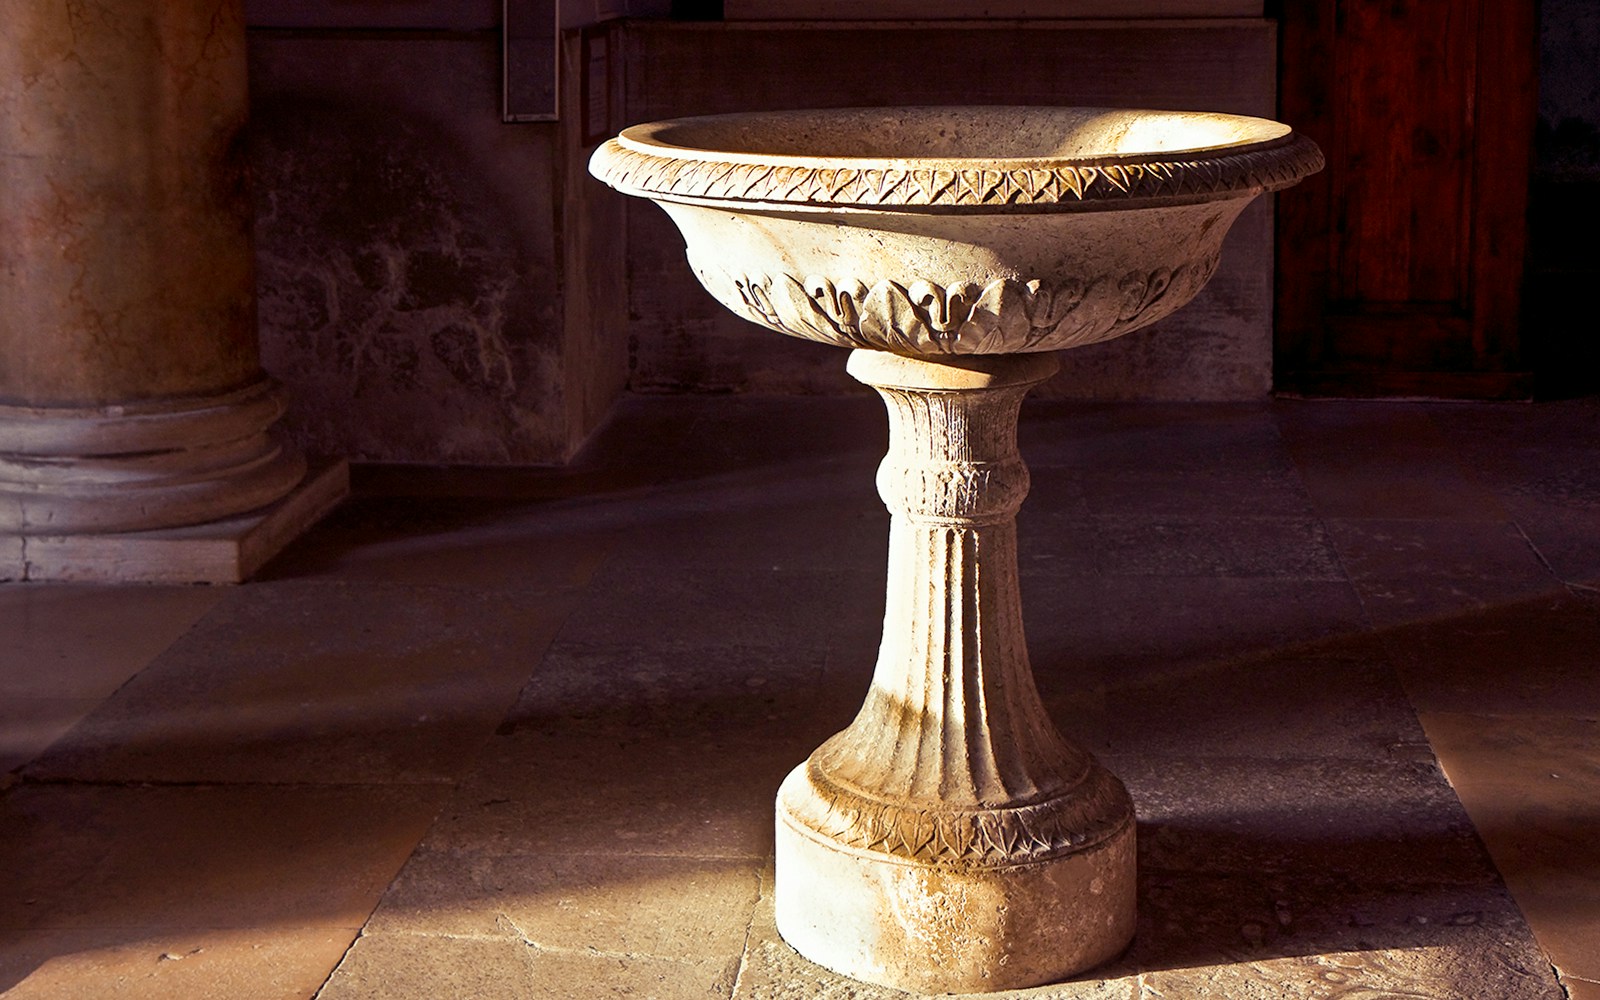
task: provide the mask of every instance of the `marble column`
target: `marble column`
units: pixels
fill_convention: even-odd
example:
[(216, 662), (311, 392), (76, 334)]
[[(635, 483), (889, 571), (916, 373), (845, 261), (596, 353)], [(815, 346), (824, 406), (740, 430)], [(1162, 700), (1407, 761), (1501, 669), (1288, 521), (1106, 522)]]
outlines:
[(283, 411), (281, 392), (260, 368), (256, 330), (250, 198), (244, 133), (248, 112), (241, 0), (3, 0), (0, 39), (0, 578), (219, 581), (241, 579), (339, 499), (348, 485), (342, 463), (308, 477), (306, 461), (272, 432)]

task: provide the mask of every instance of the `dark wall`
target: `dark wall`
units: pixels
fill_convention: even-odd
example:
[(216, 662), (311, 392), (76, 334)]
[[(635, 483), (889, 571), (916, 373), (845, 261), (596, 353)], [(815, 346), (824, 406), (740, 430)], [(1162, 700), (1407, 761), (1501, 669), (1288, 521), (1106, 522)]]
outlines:
[(507, 124), (501, 120), (500, 0), (253, 0), (248, 4), (260, 324), (263, 365), (290, 390), (289, 431), (306, 450), (371, 461), (465, 464), (540, 464), (566, 461), (606, 414), (626, 377), (621, 293), (607, 282), (621, 271), (614, 241), (592, 239), (592, 229), (620, 229), (620, 209), (586, 201), (572, 165), (585, 159), (581, 136), (565, 123)]
[(1593, 315), (1592, 292), (1600, 279), (1600, 163), (1600, 5), (1593, 0), (1542, 0), (1539, 117), (1531, 198), (1526, 342), (1542, 396), (1567, 396), (1600, 392), (1600, 340)]

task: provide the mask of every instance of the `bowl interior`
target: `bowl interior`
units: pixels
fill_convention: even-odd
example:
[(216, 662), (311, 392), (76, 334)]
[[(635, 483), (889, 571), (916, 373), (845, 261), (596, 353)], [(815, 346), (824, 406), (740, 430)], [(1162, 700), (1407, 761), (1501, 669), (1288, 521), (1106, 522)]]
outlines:
[(930, 107), (926, 108), (846, 109), (756, 113), (658, 122), (626, 129), (622, 139), (658, 152), (768, 161), (790, 157), (809, 161), (849, 159), (896, 160), (906, 159), (1099, 161), (1215, 151), (1277, 140), (1291, 133), (1287, 125), (1258, 118), (1211, 113), (1082, 108), (1003, 107)]

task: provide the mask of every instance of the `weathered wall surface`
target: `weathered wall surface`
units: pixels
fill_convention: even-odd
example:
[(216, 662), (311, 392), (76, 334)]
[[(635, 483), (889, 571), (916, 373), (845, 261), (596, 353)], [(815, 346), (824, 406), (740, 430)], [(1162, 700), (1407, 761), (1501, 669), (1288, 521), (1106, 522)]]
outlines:
[(260, 301), (264, 365), (291, 388), (291, 424), (307, 448), (366, 460), (468, 462), (530, 461), (562, 449), (560, 342), (555, 279), (553, 128), (508, 127), (499, 123), (497, 50), (492, 38), (312, 38), (257, 35), (252, 43)]
[[(1272, 117), (1275, 99), (1275, 35), (1270, 21), (1221, 19), (1110, 27), (1066, 23), (892, 26), (632, 22), (627, 32), (625, 118), (636, 121), (728, 111), (847, 105), (1029, 103), (1210, 109)], [(1238, 222), (1225, 249), (1222, 268), (1196, 301), (1166, 321), (1118, 340), (1067, 352), (1062, 374), (1035, 391), (1040, 396), (1122, 399), (1257, 399), (1271, 391), (1271, 205), (1258, 203)], [(851, 392), (842, 351), (761, 331), (721, 308), (698, 286), (682, 256), (682, 240), (656, 207), (638, 202), (627, 207), (632, 388), (638, 391)]]
[[(620, 245), (621, 210), (575, 182), (572, 166), (587, 157), (571, 113), (560, 123), (505, 124), (501, 119), (499, 0), (404, 0), (394, 3), (253, 0), (248, 4), (258, 275), (263, 366), (286, 384), (292, 399), (287, 426), (306, 450), (370, 461), (476, 464), (552, 463), (567, 460), (609, 410), (625, 379)], [(568, 73), (580, 71), (576, 37), (567, 40)], [(576, 108), (580, 88), (570, 85), (567, 100)]]

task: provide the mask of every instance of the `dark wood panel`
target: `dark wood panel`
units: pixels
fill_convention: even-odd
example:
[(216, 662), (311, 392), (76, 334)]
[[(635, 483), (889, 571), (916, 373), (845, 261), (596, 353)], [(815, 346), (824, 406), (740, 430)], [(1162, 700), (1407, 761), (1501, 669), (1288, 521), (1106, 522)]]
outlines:
[[(1276, 372), (1280, 388), (1347, 382), (1368, 371), (1373, 385), (1394, 383), (1388, 373), (1411, 373), (1399, 381), (1412, 387), (1417, 372), (1518, 373), (1517, 336), (1537, 50), (1534, 0), (1284, 0), (1280, 73), (1281, 117), (1325, 146), (1328, 171), (1280, 197)], [(1435, 380), (1468, 391), (1484, 379)]]

